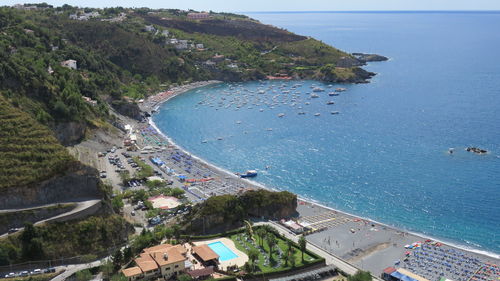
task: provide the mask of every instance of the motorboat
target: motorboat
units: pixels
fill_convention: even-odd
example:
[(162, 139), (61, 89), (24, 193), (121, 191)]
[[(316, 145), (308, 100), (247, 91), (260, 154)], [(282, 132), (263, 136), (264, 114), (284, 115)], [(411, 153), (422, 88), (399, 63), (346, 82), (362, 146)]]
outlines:
[(247, 170), (245, 174), (241, 174), (240, 177), (243, 178), (253, 177), (257, 176), (257, 171), (253, 170)]

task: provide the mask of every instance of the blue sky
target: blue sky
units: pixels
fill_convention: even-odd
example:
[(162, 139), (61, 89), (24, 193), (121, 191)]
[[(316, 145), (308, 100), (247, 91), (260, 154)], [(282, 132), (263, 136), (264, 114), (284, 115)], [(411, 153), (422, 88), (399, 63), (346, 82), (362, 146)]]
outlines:
[[(78, 6), (99, 7), (110, 7), (114, 6), (133, 7), (170, 8), (222, 11), (244, 12), (251, 11), (341, 11), (364, 10), (500, 10), (500, 0), (304, 0), (300, 1), (292, 0), (184, 0), (144, 0), (140, 1), (134, 0), (113, 0), (109, 1), (101, 0), (34, 0), (36, 1), (25, 1), (31, 3), (44, 1), (50, 4), (59, 6), (66, 3), (72, 5)], [(11, 5), (23, 2), (18, 0), (1, 0), (0, 3), (4, 5)]]

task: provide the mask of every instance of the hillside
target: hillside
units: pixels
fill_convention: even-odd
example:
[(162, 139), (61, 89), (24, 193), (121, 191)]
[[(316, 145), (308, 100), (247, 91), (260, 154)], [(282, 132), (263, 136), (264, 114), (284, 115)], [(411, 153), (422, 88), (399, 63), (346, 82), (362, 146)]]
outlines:
[(48, 128), (41, 125), (37, 122), (28, 114), (15, 107), (12, 106), (0, 95), (0, 172), (0, 189), (12, 186), (25, 186), (48, 179), (65, 171), (68, 165), (75, 161), (61, 144), (59, 144)]

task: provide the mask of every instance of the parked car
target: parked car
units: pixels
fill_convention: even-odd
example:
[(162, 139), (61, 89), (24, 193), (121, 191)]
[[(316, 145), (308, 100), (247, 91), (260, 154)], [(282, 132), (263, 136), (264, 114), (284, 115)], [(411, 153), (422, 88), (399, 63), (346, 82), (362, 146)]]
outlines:
[(136, 212), (135, 214), (135, 211), (131, 211), (131, 216), (135, 216)]
[(32, 271), (31, 274), (31, 275), (35, 275), (42, 274), (43, 273), (41, 269), (36, 269)]
[(10, 228), (8, 232), (10, 235), (10, 233), (14, 233), (20, 230), (17, 228)]

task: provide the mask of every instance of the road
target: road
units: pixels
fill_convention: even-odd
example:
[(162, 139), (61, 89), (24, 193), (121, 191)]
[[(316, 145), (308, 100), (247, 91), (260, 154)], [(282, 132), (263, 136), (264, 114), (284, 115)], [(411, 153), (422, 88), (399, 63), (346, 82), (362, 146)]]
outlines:
[[(315, 253), (324, 258), (327, 265), (333, 265), (344, 272), (350, 275), (354, 274), (361, 269), (352, 264), (345, 261), (338, 257), (327, 252), (321, 248), (313, 244), (308, 241), (307, 244), (307, 249)], [(273, 222), (258, 222), (254, 225), (265, 225), (265, 224), (273, 226), (275, 228), (283, 235), (287, 238), (297, 243), (299, 236), (292, 233), (287, 229), (281, 225), (277, 223)], [(382, 281), (381, 279), (376, 276), (373, 276), (373, 280)]]
[(65, 270), (65, 271), (52, 279), (50, 280), (53, 281), (63, 281), (78, 271), (94, 267), (100, 266), (103, 260), (99, 260), (89, 263), (81, 264), (71, 265), (56, 267), (57, 270)]
[[(52, 205), (63, 204), (72, 204), (70, 203), (76, 204), (76, 207), (68, 212), (52, 217), (42, 220), (35, 222), (34, 225), (38, 225), (43, 223), (52, 221), (78, 213), (97, 204), (100, 204), (101, 200), (99, 199), (93, 199), (91, 200), (71, 202), (66, 202), (51, 204), (29, 208), (22, 209), (18, 209), (0, 210), (0, 213), (4, 212), (14, 212), (27, 210), (45, 207), (48, 207)], [(9, 233), (5, 233), (5, 234), (0, 235), (0, 239), (5, 237), (9, 235)], [(24, 228), (20, 228), (19, 231), (23, 229)]]

